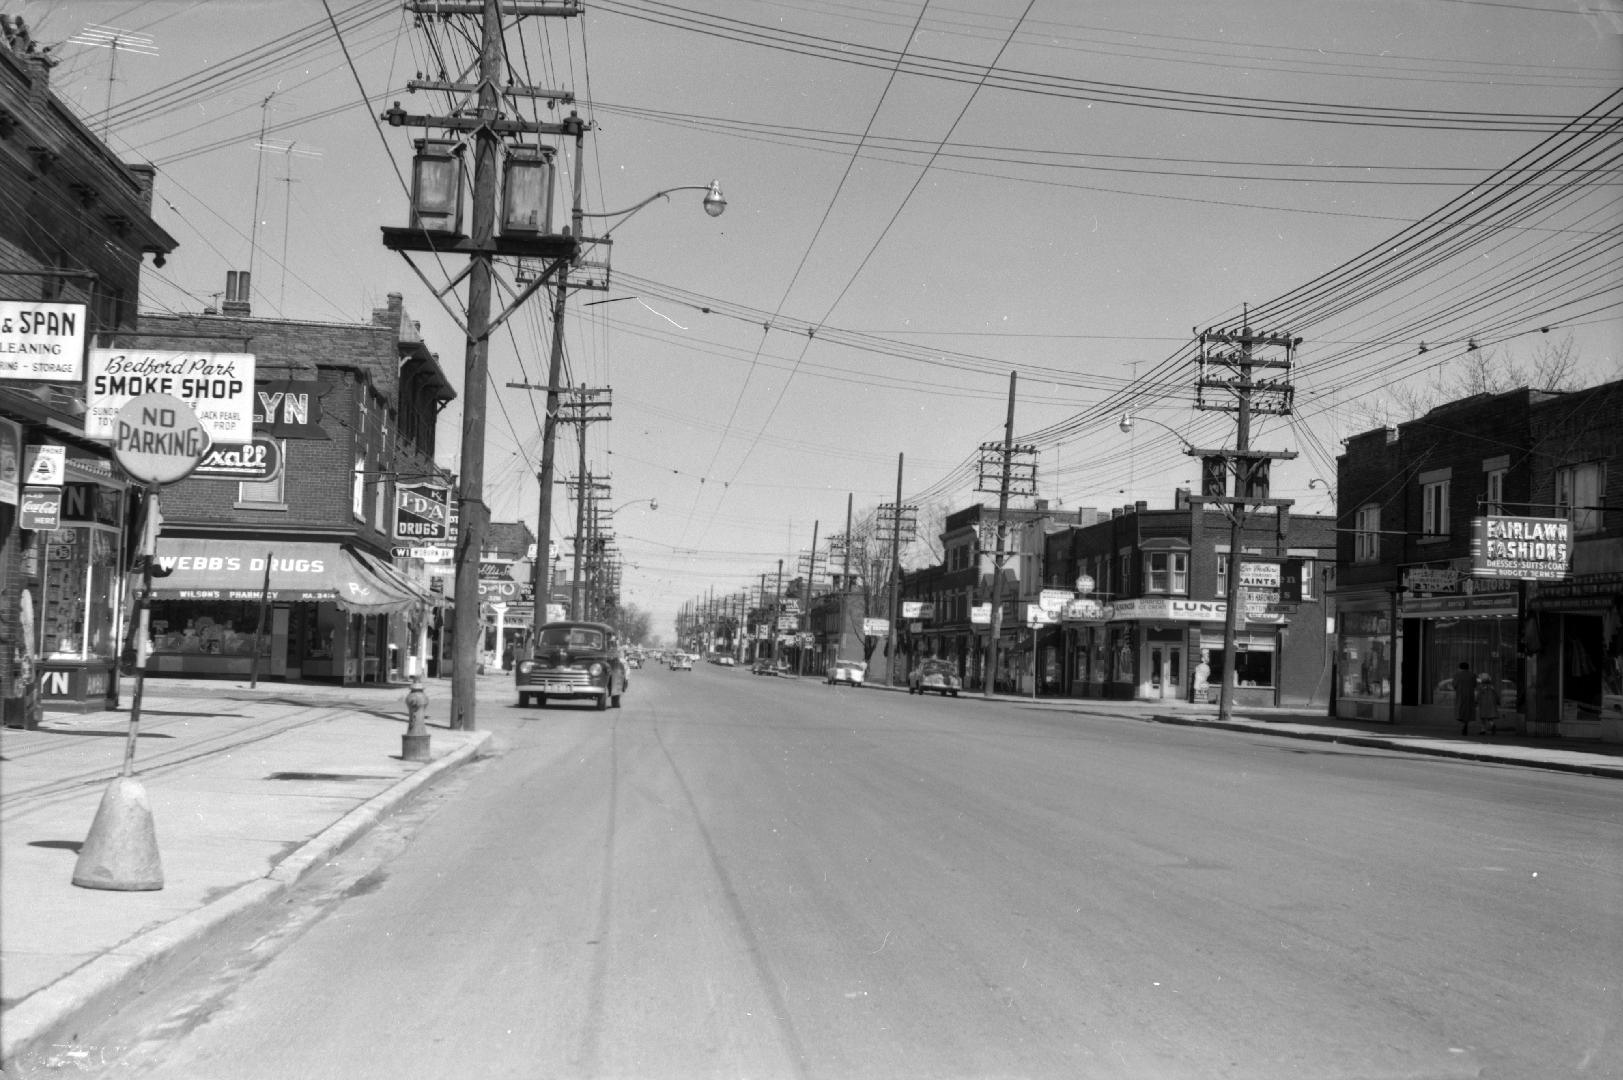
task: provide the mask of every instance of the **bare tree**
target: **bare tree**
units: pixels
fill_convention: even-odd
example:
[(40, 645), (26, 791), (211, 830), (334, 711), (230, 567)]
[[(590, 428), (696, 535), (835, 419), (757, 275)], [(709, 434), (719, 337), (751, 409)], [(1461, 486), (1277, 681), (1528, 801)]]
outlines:
[(1421, 382), (1399, 382), (1387, 387), (1384, 394), (1365, 396), (1358, 409), (1369, 426), (1392, 426), (1419, 417), (1439, 405), (1477, 395), (1503, 393), (1523, 387), (1539, 390), (1562, 391), (1580, 389), (1592, 383), (1586, 378), (1571, 334), (1543, 340), (1535, 354), (1525, 362), (1519, 362), (1507, 349), (1481, 349), (1471, 344), (1464, 355), (1432, 367), (1430, 376)]

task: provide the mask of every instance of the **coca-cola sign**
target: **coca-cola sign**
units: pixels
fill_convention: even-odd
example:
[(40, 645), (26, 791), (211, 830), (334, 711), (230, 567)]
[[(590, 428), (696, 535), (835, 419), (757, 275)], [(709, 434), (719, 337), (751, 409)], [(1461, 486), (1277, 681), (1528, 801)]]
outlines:
[(63, 489), (58, 487), (24, 487), (19, 506), (19, 529), (47, 532), (60, 528)]
[(275, 439), (257, 437), (249, 444), (220, 444), (210, 449), (192, 474), (195, 478), (204, 478), (254, 482), (275, 479), (282, 472), (283, 460), (280, 444)]

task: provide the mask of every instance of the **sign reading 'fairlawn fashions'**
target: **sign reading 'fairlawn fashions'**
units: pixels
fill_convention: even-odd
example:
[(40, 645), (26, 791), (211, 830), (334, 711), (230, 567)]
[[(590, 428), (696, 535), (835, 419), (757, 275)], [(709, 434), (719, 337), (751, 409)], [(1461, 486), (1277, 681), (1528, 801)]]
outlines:
[(1570, 576), (1572, 553), (1572, 524), (1568, 519), (1509, 516), (1487, 516), (1473, 519), (1471, 549), (1473, 576), (1530, 580), (1561, 580)]

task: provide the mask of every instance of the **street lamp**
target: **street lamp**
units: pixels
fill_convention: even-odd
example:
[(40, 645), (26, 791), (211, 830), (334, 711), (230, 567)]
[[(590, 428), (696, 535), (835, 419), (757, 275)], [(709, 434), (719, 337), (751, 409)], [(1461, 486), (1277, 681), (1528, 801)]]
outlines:
[(604, 212), (577, 212), (576, 216), (584, 218), (622, 218), (620, 222), (615, 222), (615, 227), (643, 208), (661, 198), (668, 200), (669, 194), (680, 191), (695, 190), (707, 192), (701, 204), (710, 217), (720, 217), (728, 205), (721, 191), (718, 180), (713, 180), (707, 185), (690, 185), (674, 187), (659, 191), (626, 209)]
[[(566, 264), (557, 275), (553, 315), (553, 333), (546, 390), (547, 400), (543, 431), (542, 460), (538, 478), (540, 490), (537, 534), (545, 542), (550, 536), (555, 464), (556, 432), (560, 402), (565, 298), (568, 291), (568, 268)], [(580, 244), (604, 242), (609, 238), (587, 239), (583, 235), (584, 218), (619, 218), (612, 229), (646, 206), (677, 191), (701, 190), (706, 193), (701, 205), (710, 217), (720, 217), (727, 205), (717, 179), (706, 185), (679, 186), (661, 190), (628, 208), (611, 212), (585, 212), (581, 207), (580, 177), (577, 171), (572, 213), (574, 236)], [(535, 597), (534, 625), (540, 626), (544, 620), (544, 606), (553, 578), (543, 581), (545, 564), (538, 562), (532, 584)], [(582, 426), (582, 445), (584, 454), (584, 425)], [(581, 152), (577, 138), (577, 158)]]

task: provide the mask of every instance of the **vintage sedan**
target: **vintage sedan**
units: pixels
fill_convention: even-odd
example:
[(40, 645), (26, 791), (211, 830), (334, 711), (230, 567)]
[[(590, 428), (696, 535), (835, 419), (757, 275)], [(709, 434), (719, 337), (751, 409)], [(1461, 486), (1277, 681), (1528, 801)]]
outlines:
[(692, 658), (686, 654), (678, 652), (672, 654), (668, 664), (669, 670), (674, 671), (683, 670), (692, 671)]
[(843, 659), (836, 659), (827, 669), (827, 683), (831, 685), (844, 684), (859, 688), (864, 685), (865, 674), (867, 665), (862, 661)]
[(601, 710), (619, 706), (627, 686), (627, 669), (621, 653), (617, 631), (605, 624), (569, 621), (544, 624), (534, 639), (528, 653), (515, 666), (515, 683), (520, 707), (527, 707), (533, 702), (544, 707), (555, 700), (586, 700)]
[(925, 659), (909, 674), (909, 694), (923, 694), (927, 692), (936, 692), (957, 697), (963, 684), (952, 661), (940, 659)]

